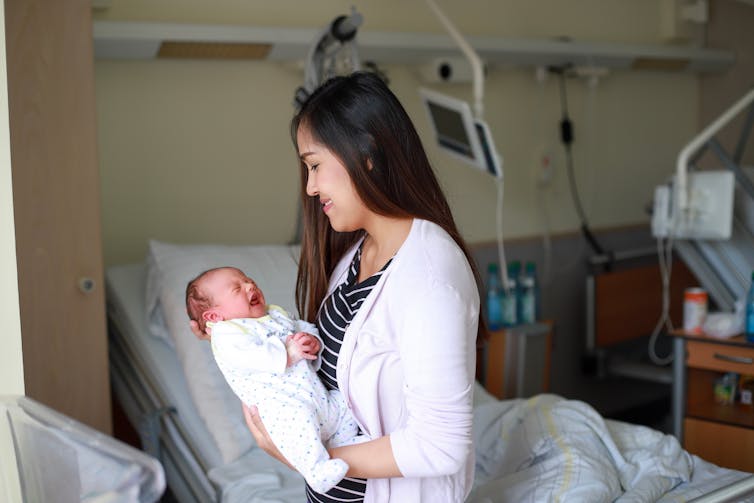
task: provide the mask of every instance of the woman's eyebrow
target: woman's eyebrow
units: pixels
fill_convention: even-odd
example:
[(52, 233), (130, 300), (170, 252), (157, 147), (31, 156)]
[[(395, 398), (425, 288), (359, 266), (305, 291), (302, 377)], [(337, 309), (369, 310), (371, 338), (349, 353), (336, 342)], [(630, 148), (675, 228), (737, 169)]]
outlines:
[(315, 152), (309, 151), (308, 152), (304, 152), (299, 154), (300, 159), (304, 160), (307, 157), (315, 154)]

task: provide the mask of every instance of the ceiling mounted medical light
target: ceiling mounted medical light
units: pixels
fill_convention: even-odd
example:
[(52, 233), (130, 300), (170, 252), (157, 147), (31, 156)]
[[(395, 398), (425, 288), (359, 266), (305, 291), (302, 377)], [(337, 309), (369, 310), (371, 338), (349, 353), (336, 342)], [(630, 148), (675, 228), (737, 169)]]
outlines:
[(313, 91), (329, 78), (341, 74), (347, 74), (360, 70), (361, 66), (356, 41), (357, 30), (363, 21), (363, 17), (352, 7), (351, 14), (336, 17), (318, 36), (312, 44), (305, 60), (304, 77), (304, 84), (295, 91), (294, 104), (298, 109)]

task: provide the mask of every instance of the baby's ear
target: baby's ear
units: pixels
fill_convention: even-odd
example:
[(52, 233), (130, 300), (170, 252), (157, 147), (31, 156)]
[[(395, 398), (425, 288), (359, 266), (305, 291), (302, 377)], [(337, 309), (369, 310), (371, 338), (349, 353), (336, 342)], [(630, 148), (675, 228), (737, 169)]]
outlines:
[(212, 308), (205, 311), (202, 315), (202, 319), (206, 322), (216, 322), (223, 321), (224, 319), (220, 312), (216, 309)]

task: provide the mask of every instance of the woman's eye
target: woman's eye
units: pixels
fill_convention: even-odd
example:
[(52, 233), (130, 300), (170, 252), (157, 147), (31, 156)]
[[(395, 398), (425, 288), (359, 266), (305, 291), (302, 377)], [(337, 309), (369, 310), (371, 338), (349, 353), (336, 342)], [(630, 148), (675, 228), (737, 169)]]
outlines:
[(314, 164), (310, 166), (310, 171), (316, 171), (317, 167), (318, 169), (319, 164)]

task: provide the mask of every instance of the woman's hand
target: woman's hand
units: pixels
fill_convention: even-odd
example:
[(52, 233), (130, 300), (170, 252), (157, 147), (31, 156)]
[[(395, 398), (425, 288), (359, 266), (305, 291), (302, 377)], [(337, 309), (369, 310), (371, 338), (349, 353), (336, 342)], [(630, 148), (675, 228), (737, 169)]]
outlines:
[(201, 331), (198, 323), (194, 320), (190, 320), (190, 328), (192, 332), (198, 339), (203, 340), (211, 340), (211, 328), (209, 327), (206, 328), (206, 332)]
[(286, 459), (275, 445), (272, 440), (262, 422), (256, 406), (249, 407), (243, 403), (243, 412), (245, 421), (257, 444), (261, 449), (274, 458), (286, 465), (296, 472), (296, 470)]

